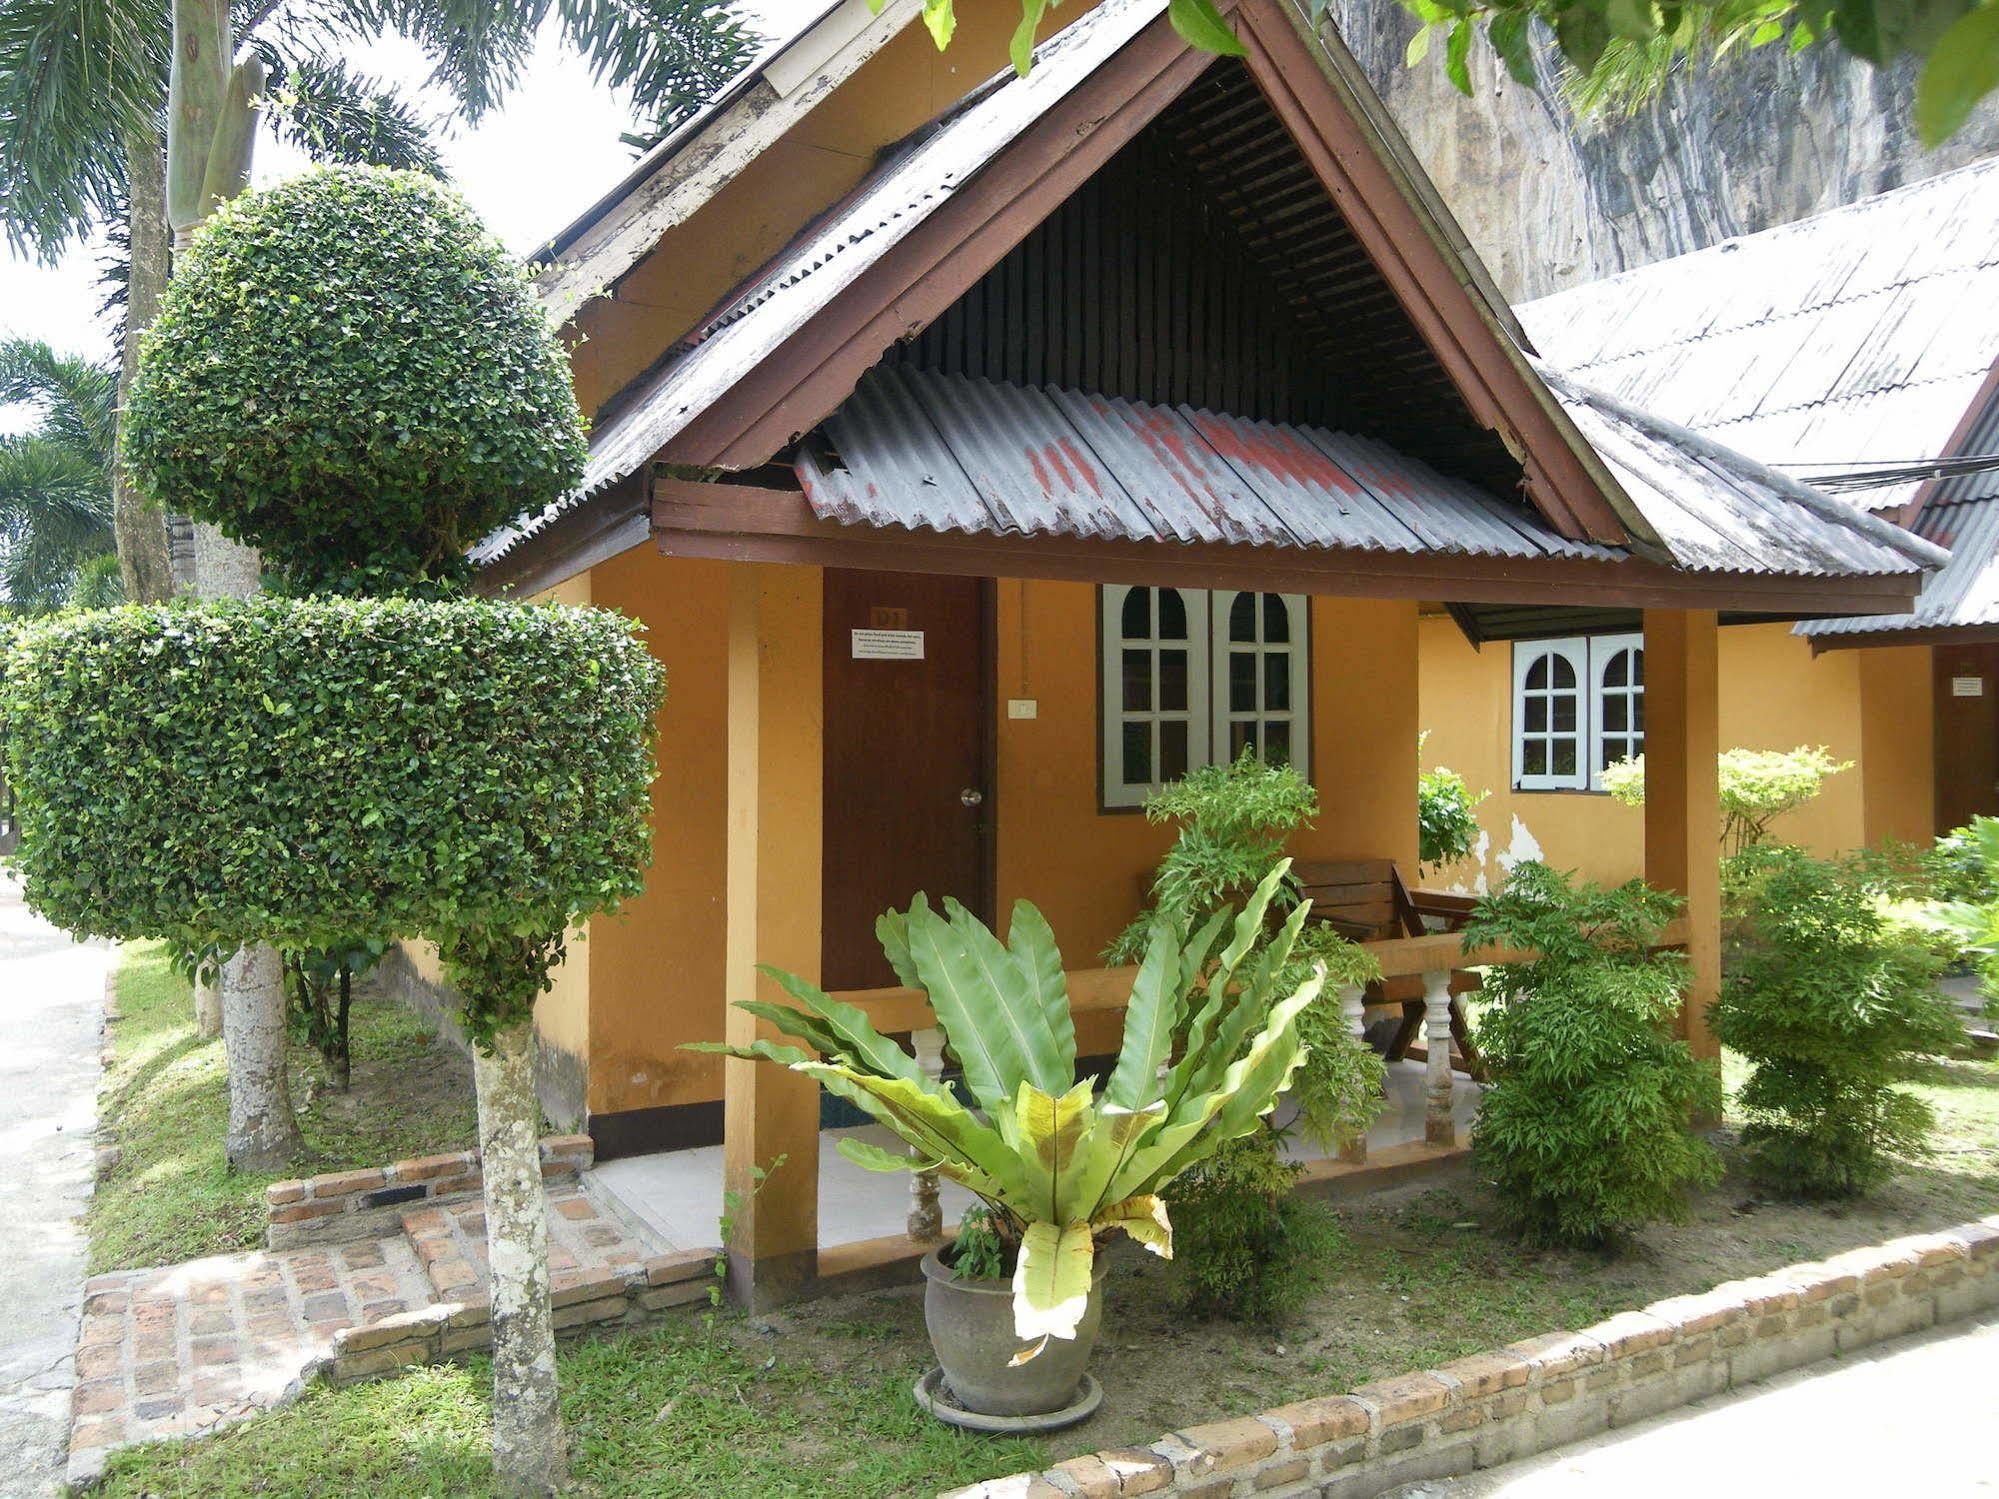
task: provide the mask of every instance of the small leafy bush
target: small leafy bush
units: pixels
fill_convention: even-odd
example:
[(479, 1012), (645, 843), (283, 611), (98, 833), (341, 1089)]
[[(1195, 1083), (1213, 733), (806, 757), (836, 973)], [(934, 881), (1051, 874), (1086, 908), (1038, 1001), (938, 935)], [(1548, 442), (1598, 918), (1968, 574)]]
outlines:
[(1919, 1154), (1934, 1121), (1926, 1102), (1897, 1086), (1916, 1059), (1948, 1050), (1962, 1037), (1961, 1028), (1936, 986), (1942, 962), (1920, 935), (1892, 926), (1852, 863), (1819, 859), (1794, 846), (1768, 845), (1739, 854), (1725, 868), (1729, 920), (1721, 997), (1712, 1014), (1716, 1035), (1753, 1065), (1738, 1099), (1749, 1117), (1742, 1138), (1757, 1177), (1779, 1192), (1806, 1198), (1844, 1198), (1863, 1193), (1889, 1175), (1894, 1154)]
[(1574, 881), (1536, 861), (1517, 865), (1505, 888), (1481, 901), (1465, 933), (1466, 944), (1499, 943), (1540, 951), (1535, 961), (1494, 966), (1486, 975), (1484, 993), (1492, 1002), (1476, 1030), (1490, 1072), (1472, 1139), (1474, 1157), (1516, 1227), (1533, 1240), (1579, 1246), (1605, 1245), (1654, 1220), (1685, 1217), (1684, 1191), (1719, 1179), (1716, 1152), (1688, 1131), (1694, 1113), (1719, 1106), (1719, 1077), (1669, 1031), (1689, 977), (1684, 955), (1650, 948), (1679, 908), (1677, 898), (1634, 881), (1612, 888)]
[[(1851, 769), (1851, 762), (1835, 762), (1824, 747), (1801, 746), (1788, 751), (1736, 749), (1723, 750), (1718, 759), (1718, 782), (1724, 854), (1733, 855), (1766, 840), (1773, 821), (1818, 797), (1828, 776)], [(1643, 755), (1608, 766), (1601, 777), (1605, 791), (1624, 805), (1641, 806), (1644, 801), (1644, 759)]]
[(155, 324), (146, 336), (123, 424), (124, 455), (148, 495), (264, 550), (267, 569), (298, 591), (383, 592), (466, 577), (465, 549), (495, 525), (559, 498), (580, 480), (586, 449), (566, 360), (535, 300), (529, 275), (451, 189), (422, 173), (339, 166), (305, 174), (220, 206), (178, 263)]
[[(1179, 834), (1159, 866), (1152, 888), (1152, 908), (1138, 916), (1102, 955), (1111, 965), (1139, 962), (1148, 943), (1155, 912), (1177, 910), (1199, 919), (1253, 890), (1282, 855), (1287, 838), (1319, 812), (1316, 792), (1296, 769), (1288, 765), (1269, 765), (1247, 750), (1235, 763), (1205, 766), (1155, 792), (1145, 803), (1146, 818), (1154, 824), (1178, 823)], [(1296, 902), (1295, 884), (1288, 880), (1278, 890), (1272, 908), (1280, 914)]]
[[(1489, 789), (1473, 794), (1461, 774), (1441, 765), (1418, 774), (1419, 865), (1432, 871), (1470, 856), (1481, 832), (1475, 810), (1490, 795)], [(1418, 754), (1424, 741), (1427, 733), (1419, 738)]]
[(1267, 1127), (1227, 1143), (1173, 1185), (1166, 1196), (1180, 1235), (1174, 1270), (1189, 1312), (1273, 1328), (1289, 1323), (1328, 1275), (1328, 1256), (1341, 1240), (1333, 1211), (1324, 1203), (1297, 1195), (1294, 1189), (1301, 1168), (1283, 1158), (1279, 1133)]
[(1939, 900), (1982, 904), (1999, 901), (1999, 818), (1975, 816), (1971, 823), (1938, 837), (1925, 862), (1931, 880), (1926, 893)]
[(478, 602), (263, 598), (132, 607), (41, 621), (16, 633), (0, 681), (6, 777), (21, 796), (19, 866), (29, 904), (53, 922), (83, 934), (159, 938), (192, 949), (267, 941), (292, 950), (330, 948), (358, 937), (433, 937), (456, 970), (479, 966), (480, 1010), (467, 1018), (475, 1037), (520, 1017), (546, 982), (532, 958), (559, 956), (563, 928), (638, 891), (648, 859), (652, 730), (663, 682), (633, 623), (607, 611)]
[[(1140, 962), (1158, 912), (1179, 912), (1194, 925), (1253, 891), (1283, 856), (1285, 841), (1319, 812), (1316, 792), (1293, 766), (1267, 764), (1247, 750), (1234, 764), (1206, 766), (1163, 788), (1145, 804), (1149, 821), (1179, 823), (1179, 834), (1161, 862), (1152, 887), (1153, 902), (1103, 954), (1107, 964)], [(1308, 1052), (1292, 1083), (1292, 1100), (1300, 1109), (1299, 1124), (1307, 1139), (1329, 1151), (1366, 1129), (1378, 1112), (1385, 1074), (1381, 1057), (1354, 1039), (1341, 1012), (1340, 989), (1378, 979), (1380, 969), (1362, 946), (1346, 939), (1324, 922), (1303, 926), (1277, 983), (1289, 991), (1304, 985), (1318, 964), (1326, 969), (1321, 996), (1297, 1021)], [(1298, 900), (1295, 883), (1286, 877), (1269, 903), (1273, 914), (1288, 911)]]

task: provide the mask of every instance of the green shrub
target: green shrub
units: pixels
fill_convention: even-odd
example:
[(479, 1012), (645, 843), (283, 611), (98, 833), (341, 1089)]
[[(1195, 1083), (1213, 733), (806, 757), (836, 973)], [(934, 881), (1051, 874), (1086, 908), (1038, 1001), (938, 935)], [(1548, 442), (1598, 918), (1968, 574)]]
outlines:
[[(1267, 764), (1247, 750), (1235, 763), (1203, 767), (1148, 798), (1145, 811), (1152, 823), (1178, 822), (1179, 834), (1161, 862), (1152, 885), (1153, 902), (1102, 955), (1108, 964), (1134, 963), (1142, 960), (1157, 911), (1178, 911), (1193, 926), (1253, 890), (1283, 856), (1285, 841), (1319, 811), (1316, 792), (1293, 766)], [(1309, 1051), (1291, 1086), (1301, 1130), (1312, 1143), (1329, 1151), (1366, 1129), (1379, 1110), (1385, 1074), (1381, 1057), (1354, 1039), (1341, 1012), (1340, 989), (1378, 979), (1380, 970), (1366, 950), (1323, 923), (1305, 925), (1277, 982), (1289, 991), (1300, 987), (1322, 963), (1327, 975), (1319, 997), (1299, 1019), (1297, 1028)], [(1295, 882), (1286, 877), (1270, 904), (1273, 914), (1288, 911), (1298, 902)]]
[[(1432, 870), (1469, 857), (1481, 832), (1475, 813), (1490, 793), (1483, 790), (1474, 795), (1460, 774), (1442, 765), (1418, 773), (1419, 865)], [(1419, 737), (1418, 752), (1420, 756), (1427, 732)]]
[[(1151, 907), (1139, 915), (1102, 955), (1108, 964), (1139, 962), (1147, 945), (1155, 912), (1177, 910), (1197, 919), (1243, 898), (1283, 855), (1285, 840), (1318, 813), (1317, 793), (1293, 766), (1267, 764), (1246, 749), (1237, 762), (1205, 766), (1159, 789), (1145, 803), (1145, 816), (1154, 824), (1178, 823), (1180, 831), (1154, 875)], [(1296, 903), (1295, 883), (1287, 879), (1271, 905), (1280, 914)]]
[(1332, 1210), (1322, 1202), (1298, 1196), (1293, 1189), (1301, 1168), (1282, 1158), (1280, 1135), (1267, 1127), (1229, 1142), (1173, 1184), (1166, 1195), (1178, 1233), (1174, 1272), (1189, 1311), (1204, 1317), (1217, 1317), (1274, 1328), (1291, 1321), (1328, 1274), (1327, 1257), (1341, 1239)]
[(1893, 1153), (1919, 1153), (1934, 1120), (1926, 1103), (1897, 1086), (1915, 1059), (1946, 1050), (1962, 1038), (1961, 1028), (1936, 986), (1942, 962), (1921, 935), (1894, 928), (1851, 863), (1821, 860), (1795, 847), (1768, 844), (1739, 855), (1725, 866), (1728, 924), (1722, 993), (1711, 1015), (1718, 1039), (1747, 1058), (1753, 1069), (1738, 1098), (1748, 1117), (1742, 1138), (1757, 1176), (1776, 1191), (1805, 1198), (1853, 1197), (1886, 1178)]
[(525, 969), (532, 951), (558, 955), (564, 926), (637, 892), (648, 859), (652, 725), (662, 681), (632, 622), (606, 611), (474, 602), (261, 599), (123, 608), (38, 622), (16, 633), (0, 684), (6, 774), (22, 802), (19, 866), (30, 905), (57, 924), (84, 934), (161, 938), (188, 948), (267, 941), (289, 949), (323, 949), (358, 936), (435, 938), (451, 962), (501, 961), (501, 983), (471, 1022), (477, 1036), (532, 1002), (544, 978)]
[(264, 550), (267, 569), (300, 591), (396, 591), (416, 580), (462, 580), (465, 549), (495, 525), (553, 501), (577, 485), (586, 453), (565, 357), (535, 300), (529, 275), (452, 190), (424, 174), (343, 166), (312, 172), (219, 206), (182, 258), (143, 349), (123, 425), (124, 450), (137, 482), (153, 497)]
[[(1722, 843), (1725, 854), (1736, 854), (1765, 840), (1774, 820), (1818, 797), (1828, 776), (1851, 769), (1851, 762), (1835, 762), (1823, 747), (1800, 746), (1790, 751), (1729, 749), (1718, 756), (1718, 791), (1722, 816)], [(1613, 798), (1626, 805), (1639, 806), (1644, 803), (1644, 756), (1609, 765), (1602, 774), (1602, 786)]]
[(1536, 861), (1517, 865), (1504, 889), (1482, 900), (1465, 932), (1466, 944), (1497, 942), (1541, 952), (1535, 961), (1494, 966), (1483, 989), (1491, 1003), (1477, 1027), (1477, 1040), (1490, 1072), (1472, 1139), (1474, 1157), (1516, 1227), (1532, 1239), (1587, 1247), (1612, 1241), (1653, 1220), (1684, 1217), (1686, 1188), (1718, 1180), (1720, 1165), (1712, 1148), (1688, 1132), (1692, 1114), (1719, 1106), (1719, 1078), (1669, 1032), (1689, 977), (1684, 955), (1650, 948), (1677, 910), (1677, 898), (1634, 881), (1612, 888), (1574, 882)]
[(1925, 893), (1938, 900), (1984, 904), (1999, 901), (1999, 818), (1975, 816), (1970, 823), (1937, 838), (1925, 862), (1929, 875), (1929, 888)]

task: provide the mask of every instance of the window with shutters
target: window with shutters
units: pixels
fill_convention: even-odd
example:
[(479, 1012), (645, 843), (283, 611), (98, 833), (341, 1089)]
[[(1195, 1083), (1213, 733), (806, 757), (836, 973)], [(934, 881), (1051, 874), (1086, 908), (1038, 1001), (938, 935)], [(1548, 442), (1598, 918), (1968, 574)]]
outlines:
[(1102, 798), (1105, 807), (1137, 807), (1158, 787), (1210, 763), (1233, 760), (1247, 749), (1270, 762), (1294, 764), (1309, 773), (1309, 617), (1305, 596), (1116, 585), (1101, 588)]

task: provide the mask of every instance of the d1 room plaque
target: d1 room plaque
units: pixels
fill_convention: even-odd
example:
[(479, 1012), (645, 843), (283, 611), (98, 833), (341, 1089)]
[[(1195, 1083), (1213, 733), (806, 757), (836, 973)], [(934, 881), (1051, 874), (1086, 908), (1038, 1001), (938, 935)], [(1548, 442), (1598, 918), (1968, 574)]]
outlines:
[(852, 658), (859, 660), (922, 660), (925, 656), (925, 637), (923, 630), (857, 628), (850, 631)]

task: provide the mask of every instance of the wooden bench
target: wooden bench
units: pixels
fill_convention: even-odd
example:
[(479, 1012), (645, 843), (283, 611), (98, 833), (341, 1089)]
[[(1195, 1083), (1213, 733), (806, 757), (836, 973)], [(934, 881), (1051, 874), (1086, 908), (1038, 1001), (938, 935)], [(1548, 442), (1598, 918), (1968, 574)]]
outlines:
[[(1387, 858), (1296, 862), (1292, 872), (1315, 920), (1323, 920), (1352, 941), (1371, 942), (1462, 930), (1476, 902), (1470, 897), (1428, 892), (1412, 893), (1394, 861)], [(1368, 985), (1363, 1000), (1369, 1006), (1400, 1006), (1401, 1020), (1385, 1054), (1391, 1062), (1405, 1057), (1424, 1023), (1424, 988), (1420, 974), (1393, 975)], [(1480, 989), (1479, 974), (1458, 968), (1450, 973), (1450, 1016), (1452, 1036), (1466, 1073), (1483, 1081), (1484, 1069), (1464, 1018), (1459, 996)]]

